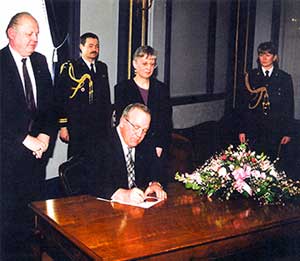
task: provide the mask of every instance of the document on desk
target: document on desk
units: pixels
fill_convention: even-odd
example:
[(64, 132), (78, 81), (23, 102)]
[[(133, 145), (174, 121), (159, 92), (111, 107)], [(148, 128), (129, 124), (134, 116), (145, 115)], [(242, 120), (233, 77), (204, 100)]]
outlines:
[(123, 204), (133, 206), (144, 208), (149, 208), (157, 204), (162, 201), (164, 200), (156, 197), (148, 196), (144, 199), (144, 201), (140, 203), (126, 202), (119, 200), (109, 200), (102, 198), (97, 198), (98, 200), (107, 201), (107, 202)]

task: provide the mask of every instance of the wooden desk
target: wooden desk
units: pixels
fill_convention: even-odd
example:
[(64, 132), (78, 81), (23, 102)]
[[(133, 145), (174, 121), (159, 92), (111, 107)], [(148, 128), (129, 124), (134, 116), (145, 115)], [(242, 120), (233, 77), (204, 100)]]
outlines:
[(45, 240), (61, 250), (73, 260), (178, 260), (190, 260), (228, 255), (244, 249), (258, 246), (273, 237), (277, 237), (299, 232), (300, 224), (300, 207), (298, 203), (281, 206), (266, 206), (260, 207), (255, 201), (244, 199), (239, 199), (222, 202), (217, 200), (212, 201), (197, 196), (195, 192), (184, 190), (182, 183), (171, 184), (168, 190), (168, 199), (149, 209), (144, 209), (101, 201), (86, 195), (82, 196), (34, 202), (30, 205), (36, 216), (36, 226)]

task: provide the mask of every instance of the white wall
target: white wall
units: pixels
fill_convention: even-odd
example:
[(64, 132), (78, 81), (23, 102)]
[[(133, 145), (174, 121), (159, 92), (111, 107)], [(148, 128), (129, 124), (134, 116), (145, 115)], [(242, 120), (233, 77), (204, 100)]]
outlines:
[(5, 32), (8, 24), (13, 15), (19, 12), (23, 12), (25, 11), (31, 13), (39, 23), (39, 42), (36, 51), (41, 53), (46, 56), (50, 71), (52, 68), (52, 64), (51, 62), (52, 58), (53, 46), (47, 17), (46, 8), (43, 0), (19, 1), (21, 0), (11, 0), (5, 3), (5, 7), (0, 8), (0, 50), (8, 44), (8, 40)]
[(152, 6), (149, 12), (148, 33), (148, 44), (154, 48), (158, 53), (157, 62), (158, 68), (158, 72), (157, 77), (160, 81), (164, 81), (164, 77), (165, 55), (165, 41), (166, 41), (165, 37), (166, 31), (161, 29), (166, 27), (166, 0), (160, 0), (158, 1), (154, 1)]
[(225, 102), (224, 100), (217, 100), (219, 101), (206, 102), (194, 104), (182, 105), (173, 107), (173, 127), (176, 129), (188, 128), (199, 124), (208, 121), (218, 121), (222, 118), (224, 114)]
[(100, 40), (100, 50), (99, 59), (104, 62), (108, 65), (108, 70), (111, 92), (112, 101), (114, 103), (113, 88), (116, 83), (117, 77), (117, 65), (118, 31), (118, 19), (119, 11), (118, 6), (119, 0), (85, 0), (81, 2), (81, 10), (80, 33), (82, 34), (89, 31), (97, 34)]

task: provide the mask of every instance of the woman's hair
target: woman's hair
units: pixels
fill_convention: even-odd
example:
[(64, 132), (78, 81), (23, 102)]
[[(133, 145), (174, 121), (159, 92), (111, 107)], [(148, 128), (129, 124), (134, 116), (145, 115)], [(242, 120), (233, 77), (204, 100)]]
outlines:
[(146, 57), (150, 56), (154, 56), (156, 59), (157, 53), (155, 49), (154, 49), (150, 46), (144, 45), (146, 46), (141, 46), (137, 48), (133, 55), (133, 60), (134, 60), (138, 57), (142, 57), (146, 56)]
[[(278, 50), (276, 46), (271, 42), (270, 41), (268, 42), (264, 42), (258, 45), (257, 52), (258, 56), (263, 54), (265, 53), (269, 53), (277, 56), (275, 61), (273, 61), (273, 63), (274, 67), (278, 67)], [(257, 62), (260, 67), (261, 65), (259, 59), (260, 58), (257, 58)]]
[(260, 44), (259, 45), (257, 49), (258, 56), (259, 55), (267, 52), (271, 54), (276, 55), (278, 54), (277, 47), (271, 42), (264, 42)]

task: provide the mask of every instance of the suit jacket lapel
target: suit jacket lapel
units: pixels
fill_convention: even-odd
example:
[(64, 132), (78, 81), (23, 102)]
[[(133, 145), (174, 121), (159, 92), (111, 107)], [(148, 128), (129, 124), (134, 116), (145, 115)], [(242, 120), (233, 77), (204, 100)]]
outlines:
[(41, 79), (42, 78), (40, 76), (41, 72), (37, 59), (36, 60), (33, 54), (30, 58), (30, 59), (32, 66), (35, 79), (36, 85), (36, 92), (37, 104), (37, 108), (39, 107), (39, 103), (41, 98), (41, 94), (39, 88), (38, 90), (38, 86), (42, 86), (42, 83), (40, 83)]
[(116, 164), (120, 167), (118, 168), (121, 173), (118, 175), (117, 176), (121, 178), (121, 183), (125, 186), (127, 186), (128, 185), (127, 174), (126, 162), (122, 146), (121, 141), (118, 134), (116, 129), (114, 129), (112, 133), (112, 139), (113, 145), (112, 143), (113, 148), (114, 158), (115, 159), (113, 164)]
[(25, 94), (22, 81), (18, 71), (17, 66), (9, 49), (7, 45), (6, 53), (8, 81), (7, 82), (8, 86), (5, 86), (8, 88), (15, 89), (16, 96), (16, 100), (20, 102), (21, 102), (22, 106), (26, 107), (26, 103)]

